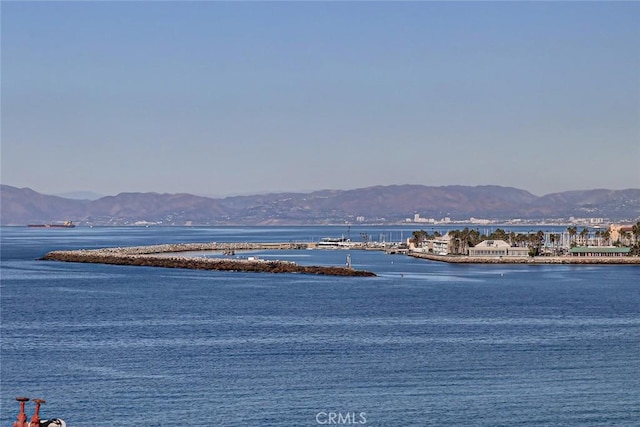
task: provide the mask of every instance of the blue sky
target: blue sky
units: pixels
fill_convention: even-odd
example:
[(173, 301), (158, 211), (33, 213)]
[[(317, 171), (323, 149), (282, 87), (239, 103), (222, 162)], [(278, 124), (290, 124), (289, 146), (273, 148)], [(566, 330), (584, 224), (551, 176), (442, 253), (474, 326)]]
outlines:
[(447, 185), (500, 185), (518, 187), (538, 195), (580, 188), (640, 188), (640, 2), (12, 2), (2, 1), (2, 183), (52, 194), (88, 189), (105, 195), (131, 191), (180, 192), (216, 196), (284, 191), (304, 191), (400, 184)]

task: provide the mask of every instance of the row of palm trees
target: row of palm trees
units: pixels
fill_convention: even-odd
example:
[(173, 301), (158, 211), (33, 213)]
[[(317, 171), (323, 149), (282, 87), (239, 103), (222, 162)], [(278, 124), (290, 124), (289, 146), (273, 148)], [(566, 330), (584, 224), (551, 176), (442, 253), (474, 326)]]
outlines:
[[(589, 231), (587, 228), (583, 228), (579, 234), (577, 227), (573, 227), (568, 227), (567, 230), (573, 246), (582, 245), (586, 246), (589, 242)], [(611, 231), (607, 230), (596, 230), (594, 235), (599, 246), (607, 246), (611, 244)], [(575, 237), (580, 236), (580, 241)]]
[[(640, 221), (639, 221), (631, 227), (631, 231), (621, 230), (617, 233), (619, 234), (618, 238), (615, 242), (611, 242), (611, 234), (610, 230), (596, 230), (594, 234), (599, 246), (615, 245), (616, 246), (632, 246), (640, 241)], [(568, 227), (567, 230), (571, 238), (572, 244), (577, 245), (587, 245), (588, 243), (589, 230), (585, 228), (579, 233), (580, 241), (576, 239), (577, 234), (577, 229), (574, 225), (573, 227)]]
[[(478, 230), (466, 227), (462, 230), (455, 230), (447, 232), (451, 239), (451, 253), (456, 254), (467, 254), (469, 248), (474, 246), (485, 240), (502, 240), (514, 246), (529, 247), (529, 255), (534, 256), (540, 254), (548, 236), (548, 241), (553, 256), (560, 254), (566, 246), (565, 235), (558, 233), (551, 233), (547, 235), (542, 231), (523, 233), (508, 232), (502, 229), (497, 229), (488, 235), (481, 234)], [(618, 241), (611, 242), (611, 230), (597, 230), (593, 233), (597, 246), (606, 246), (610, 245), (621, 246), (630, 246), (633, 254), (640, 254), (640, 220), (632, 228), (632, 232), (620, 231)], [(577, 226), (571, 226), (566, 229), (569, 237), (569, 247), (580, 246), (587, 246), (593, 240), (587, 227), (578, 232)], [(443, 236), (438, 232), (430, 233), (423, 230), (413, 232), (413, 243), (419, 247), (424, 241), (436, 239)]]
[[(542, 230), (535, 233), (522, 233), (508, 232), (501, 229), (497, 229), (488, 235), (482, 234), (477, 230), (466, 227), (462, 230), (453, 230), (448, 232), (451, 243), (451, 253), (456, 254), (467, 254), (469, 248), (475, 246), (485, 240), (503, 240), (509, 243), (513, 246), (530, 247), (530, 254), (535, 255), (539, 253), (545, 241), (545, 234)], [(423, 230), (413, 232), (413, 242), (416, 246), (420, 246), (424, 241), (436, 239), (443, 236), (436, 231), (432, 235)]]
[[(584, 246), (588, 245), (589, 241), (589, 236), (590, 232), (587, 228), (583, 228), (579, 234), (576, 226), (567, 227), (567, 231), (570, 237), (571, 246), (577, 246), (579, 245)], [(594, 234), (598, 246), (607, 246), (611, 244), (610, 240), (611, 236), (611, 232), (607, 229), (608, 230), (596, 230)], [(579, 236), (581, 238), (579, 240), (575, 237)]]

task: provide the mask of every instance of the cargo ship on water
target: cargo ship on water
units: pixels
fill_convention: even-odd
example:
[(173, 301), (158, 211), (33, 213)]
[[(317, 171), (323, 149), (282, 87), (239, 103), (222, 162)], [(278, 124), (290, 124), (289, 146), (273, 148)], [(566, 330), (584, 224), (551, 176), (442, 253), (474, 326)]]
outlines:
[(71, 221), (65, 221), (64, 223), (60, 224), (29, 224), (28, 227), (35, 228), (74, 228), (76, 225)]

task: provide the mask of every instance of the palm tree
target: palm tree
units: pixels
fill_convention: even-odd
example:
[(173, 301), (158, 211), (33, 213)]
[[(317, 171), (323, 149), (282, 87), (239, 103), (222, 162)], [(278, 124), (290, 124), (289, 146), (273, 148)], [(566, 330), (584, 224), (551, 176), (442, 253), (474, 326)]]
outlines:
[(558, 252), (558, 247), (560, 243), (560, 234), (555, 233), (551, 233), (549, 236), (550, 242), (552, 246), (552, 251), (554, 256), (557, 256)]
[(461, 249), (463, 254), (467, 254), (467, 250), (470, 245), (471, 238), (471, 234), (469, 229), (470, 228), (466, 227), (465, 228), (461, 233)]
[(477, 229), (474, 230), (470, 230), (469, 233), (469, 238), (468, 242), (469, 246), (474, 246), (478, 244), (485, 239), (483, 237)]
[(536, 233), (530, 233), (528, 237), (529, 237), (530, 247), (530, 253), (532, 256), (539, 255), (544, 241), (544, 232), (540, 231)]
[(575, 246), (576, 242), (575, 241), (575, 237), (577, 233), (577, 227), (575, 226), (571, 226), (573, 227), (568, 227), (567, 230), (569, 234), (570, 238), (570, 244), (573, 246)]
[(423, 231), (425, 230), (421, 230), (419, 231), (415, 231), (411, 234), (413, 234), (413, 240), (416, 247), (421, 247), (422, 244), (425, 240), (427, 236), (427, 232)]
[(515, 241), (517, 246), (520, 247), (526, 246), (525, 243), (527, 242), (528, 238), (528, 236), (524, 234), (520, 233), (517, 233), (515, 237)]
[(639, 221), (634, 225), (632, 227), (632, 234), (634, 239), (634, 243), (636, 243), (640, 242), (640, 221)]
[(588, 246), (588, 241), (587, 236), (588, 238), (589, 230), (586, 228), (582, 228), (584, 229), (580, 232), (581, 242), (582, 246)]
[(461, 235), (460, 231), (456, 230), (454, 230), (447, 233), (450, 237), (450, 241), (452, 246), (452, 253), (454, 254), (458, 254), (460, 253), (461, 241)]
[(628, 232), (623, 230), (620, 230), (619, 234), (620, 236), (619, 240), (621, 244), (626, 246), (626, 243), (629, 243), (629, 240), (631, 236), (631, 233)]
[(499, 228), (490, 234), (489, 238), (494, 240), (498, 240), (509, 241), (510, 239), (509, 235), (507, 234), (505, 230)]

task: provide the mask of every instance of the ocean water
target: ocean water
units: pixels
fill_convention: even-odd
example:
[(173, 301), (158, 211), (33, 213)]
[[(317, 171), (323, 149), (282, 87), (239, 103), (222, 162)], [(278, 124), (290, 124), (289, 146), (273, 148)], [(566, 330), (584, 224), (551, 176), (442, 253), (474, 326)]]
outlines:
[[(450, 265), (377, 252), (349, 251), (354, 267), (377, 272), (377, 278), (356, 278), (199, 271), (50, 262), (36, 259), (51, 250), (199, 241), (306, 241), (345, 234), (342, 227), (188, 227), (37, 229), (5, 227), (1, 230), (0, 425), (11, 425), (19, 408), (13, 397), (21, 395), (46, 399), (41, 415), (66, 419), (68, 426), (171, 426), (194, 425), (231, 426), (309, 426), (346, 424), (380, 426), (640, 426), (640, 266), (592, 266)], [(309, 264), (344, 264), (347, 251), (304, 251), (256, 252), (259, 257), (286, 259)], [(396, 241), (411, 234), (411, 228), (350, 228), (352, 238), (362, 232)], [(27, 404), (29, 417), (34, 405)]]

